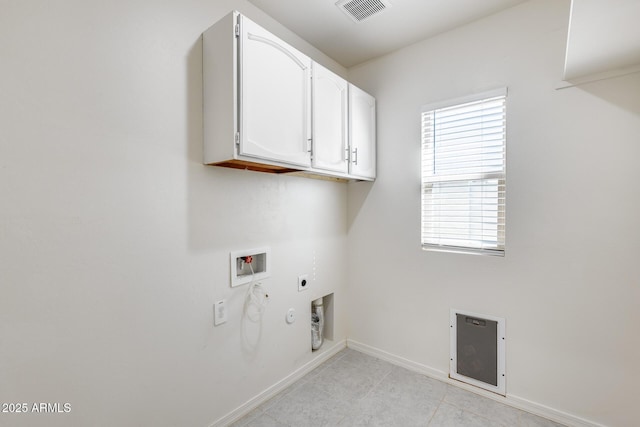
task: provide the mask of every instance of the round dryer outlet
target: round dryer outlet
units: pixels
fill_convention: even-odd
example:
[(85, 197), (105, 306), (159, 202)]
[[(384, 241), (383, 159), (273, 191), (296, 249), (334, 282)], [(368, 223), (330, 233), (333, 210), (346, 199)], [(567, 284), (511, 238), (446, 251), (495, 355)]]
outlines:
[(291, 324), (295, 322), (295, 310), (294, 308), (290, 308), (287, 312), (286, 317), (286, 322), (289, 324)]

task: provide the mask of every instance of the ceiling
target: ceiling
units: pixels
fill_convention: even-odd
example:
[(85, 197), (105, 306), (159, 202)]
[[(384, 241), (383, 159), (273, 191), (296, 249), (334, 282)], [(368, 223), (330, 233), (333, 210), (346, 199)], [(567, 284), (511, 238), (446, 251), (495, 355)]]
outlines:
[(408, 45), (492, 14), (525, 1), (526, 0), (390, 0), (391, 7), (357, 24), (335, 5), (338, 0), (248, 0), (302, 38), (347, 68), (393, 51)]

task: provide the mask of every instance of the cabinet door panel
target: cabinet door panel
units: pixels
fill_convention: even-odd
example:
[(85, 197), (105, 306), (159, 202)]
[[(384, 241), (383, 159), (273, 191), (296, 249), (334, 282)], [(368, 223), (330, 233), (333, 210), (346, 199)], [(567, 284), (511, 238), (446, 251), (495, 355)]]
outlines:
[(243, 17), (241, 23), (241, 131), (240, 154), (303, 166), (310, 166), (309, 142), (310, 136), (310, 59), (248, 19)]
[(350, 145), (351, 143), (350, 163), (350, 174), (357, 177), (368, 178), (374, 179), (376, 175), (376, 145), (375, 98), (350, 83), (349, 87)]
[(348, 154), (347, 150), (348, 126), (348, 85), (346, 81), (337, 75), (316, 63), (313, 63), (312, 93), (313, 97), (313, 168), (346, 173), (348, 169)]

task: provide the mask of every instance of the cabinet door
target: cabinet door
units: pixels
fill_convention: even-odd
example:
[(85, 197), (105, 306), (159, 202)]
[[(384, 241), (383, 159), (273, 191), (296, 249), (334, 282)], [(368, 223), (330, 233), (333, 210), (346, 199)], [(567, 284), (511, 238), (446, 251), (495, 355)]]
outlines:
[(241, 16), (240, 27), (240, 101), (240, 155), (272, 160), (295, 165), (310, 166), (310, 59), (250, 20)]
[(376, 145), (375, 98), (353, 85), (349, 83), (349, 113), (350, 135), (350, 174), (356, 177), (367, 179), (374, 179), (376, 175)]
[(312, 125), (313, 129), (313, 156), (312, 163), (314, 168), (345, 173), (348, 173), (348, 83), (342, 78), (317, 63), (313, 63), (312, 87), (313, 111)]

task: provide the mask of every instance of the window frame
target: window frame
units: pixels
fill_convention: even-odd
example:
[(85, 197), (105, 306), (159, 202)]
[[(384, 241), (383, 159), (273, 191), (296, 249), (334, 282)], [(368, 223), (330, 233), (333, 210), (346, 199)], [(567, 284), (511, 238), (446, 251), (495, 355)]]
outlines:
[[(506, 162), (507, 122), (507, 87), (502, 88), (453, 99), (423, 105), (420, 112), (421, 124), (421, 246), (422, 250), (497, 256), (504, 256), (506, 247), (506, 179), (507, 169)], [(494, 99), (495, 98), (503, 98), (502, 133), (502, 164), (501, 171), (439, 175), (434, 171), (437, 165), (434, 157), (430, 172), (426, 171), (427, 167), (425, 163), (427, 156), (435, 157), (435, 154), (429, 155), (425, 153), (428, 143), (425, 132), (424, 115), (438, 110), (463, 106), (470, 103)], [(434, 241), (443, 239), (442, 235), (429, 241), (425, 234), (434, 234), (431, 230), (427, 231), (425, 207), (425, 203), (430, 203), (427, 198), (433, 199), (433, 189), (439, 184), (452, 185), (450, 183), (467, 181), (469, 190), (480, 181), (480, 186), (489, 186), (488, 180), (496, 180), (495, 186), (497, 195), (489, 200), (495, 200), (496, 206), (496, 217), (495, 246), (484, 246), (483, 239), (471, 239), (467, 242), (475, 240), (480, 245), (458, 245), (437, 243)], [(479, 222), (468, 221), (466, 223), (468, 231), (473, 225), (482, 224), (485, 222)], [(468, 206), (472, 205), (470, 196), (467, 200)], [(434, 140), (431, 149), (435, 150), (436, 141)], [(483, 147), (482, 155), (487, 154)], [(472, 236), (468, 232), (466, 236)], [(428, 194), (427, 185), (430, 189)], [(486, 235), (483, 230), (482, 235)]]

